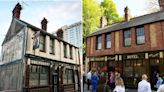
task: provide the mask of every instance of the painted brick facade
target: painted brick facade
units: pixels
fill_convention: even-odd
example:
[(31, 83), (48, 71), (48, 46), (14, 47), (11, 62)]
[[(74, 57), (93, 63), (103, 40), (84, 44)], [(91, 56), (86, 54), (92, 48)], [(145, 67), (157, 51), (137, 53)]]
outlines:
[[(122, 54), (129, 53), (142, 52), (153, 51), (164, 50), (164, 21), (161, 21), (157, 22), (149, 24), (144, 24), (143, 27), (144, 25), (145, 42), (145, 43), (141, 45), (137, 45), (136, 40), (136, 27), (132, 27), (130, 28), (131, 32), (131, 46), (129, 47), (124, 47), (123, 42), (123, 31), (124, 29), (111, 32), (112, 46), (110, 49), (105, 49), (105, 33), (101, 34), (102, 36), (102, 49), (100, 50), (96, 50), (96, 34), (95, 36), (91, 36), (87, 38), (87, 47), (86, 51), (87, 57), (98, 56), (109, 55)], [(91, 43), (91, 39), (93, 40)], [(119, 37), (118, 35), (119, 33)], [(119, 38), (119, 42), (118, 40)]]

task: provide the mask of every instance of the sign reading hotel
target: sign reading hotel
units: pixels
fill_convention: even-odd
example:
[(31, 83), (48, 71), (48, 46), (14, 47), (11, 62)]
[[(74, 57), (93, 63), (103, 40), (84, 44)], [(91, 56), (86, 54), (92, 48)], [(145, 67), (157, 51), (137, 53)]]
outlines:
[(142, 57), (142, 60), (145, 56), (144, 53), (138, 53), (140, 54), (135, 54), (123, 55), (123, 59), (141, 59)]
[(22, 29), (19, 33), (15, 35), (12, 39), (5, 43), (2, 48), (2, 61), (5, 63), (17, 60), (22, 58), (23, 47), (24, 37), (24, 29)]

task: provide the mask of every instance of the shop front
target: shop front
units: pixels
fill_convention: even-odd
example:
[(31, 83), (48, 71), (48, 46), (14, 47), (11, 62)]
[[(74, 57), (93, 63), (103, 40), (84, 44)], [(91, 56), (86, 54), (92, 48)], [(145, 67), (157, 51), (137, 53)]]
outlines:
[(138, 53), (134, 54), (128, 54), (122, 55), (123, 71), (123, 73), (122, 73), (125, 83), (126, 86), (129, 87), (137, 88), (138, 83), (141, 79), (142, 74), (146, 74), (148, 75), (148, 79), (153, 87), (154, 84), (153, 83), (153, 77), (152, 77), (154, 72), (156, 72), (160, 74), (164, 74), (162, 70), (164, 69), (164, 67), (161, 66), (164, 66), (163, 59), (163, 52), (161, 51), (157, 51), (155, 52)]
[[(88, 60), (90, 60), (90, 69), (95, 68), (96, 68), (96, 70), (100, 72), (104, 72), (109, 74), (111, 72), (117, 72), (121, 73), (122, 78), (123, 77), (126, 87), (137, 88), (138, 83), (141, 79), (142, 74), (147, 74), (148, 76), (148, 80), (151, 84), (153, 87), (153, 77), (152, 77), (155, 71), (164, 77), (164, 58), (163, 58), (164, 56), (163, 51), (152, 51), (154, 52), (149, 52), (135, 53), (115, 55), (107, 56), (102, 56), (92, 57)], [(109, 75), (108, 77), (110, 77)]]
[(125, 81), (125, 85), (128, 87), (137, 87), (139, 81), (140, 81), (142, 74), (147, 74), (148, 69), (147, 68), (149, 64), (148, 63), (145, 59), (145, 53), (138, 53), (134, 54), (130, 54), (122, 55), (122, 57), (123, 61), (122, 59), (123, 65), (122, 63), (123, 69), (123, 73), (122, 73), (124, 81)]
[(26, 66), (26, 80), (25, 85), (27, 85), (23, 88), (24, 90), (24, 92), (76, 92), (80, 92), (80, 69), (79, 65), (70, 64), (58, 61), (54, 61), (43, 59), (38, 59), (28, 58)]

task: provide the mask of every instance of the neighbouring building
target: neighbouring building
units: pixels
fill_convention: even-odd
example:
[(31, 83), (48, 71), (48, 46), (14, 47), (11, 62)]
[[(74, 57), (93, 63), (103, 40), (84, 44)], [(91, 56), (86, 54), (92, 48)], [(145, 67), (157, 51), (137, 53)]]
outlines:
[(125, 8), (125, 21), (119, 22), (106, 27), (100, 29), (96, 32), (87, 37), (86, 44), (86, 49), (87, 61), (89, 70), (93, 68), (97, 68), (98, 71), (103, 71), (109, 74), (112, 71), (116, 71), (120, 72), (122, 77), (123, 77), (126, 87), (137, 87), (138, 82), (140, 81), (142, 73), (143, 74), (147, 74), (149, 78), (149, 81), (153, 84), (153, 77), (152, 77), (154, 72), (157, 72), (164, 76), (164, 22), (164, 2), (163, 0), (159, 0), (160, 2), (159, 4), (161, 8), (161, 10), (157, 12), (129, 19), (128, 12), (128, 7)]
[(15, 7), (13, 11), (13, 16), (10, 27), (2, 44), (2, 59), (0, 67), (0, 91), (9, 92), (80, 92), (80, 70), (81, 72), (80, 65), (80, 58), (79, 51), (78, 47), (75, 46), (51, 34), (47, 32), (47, 25), (48, 21), (44, 18), (41, 22), (41, 29), (34, 26), (20, 19), (21, 10), (22, 8), (20, 4), (18, 3)]
[(82, 26), (81, 21), (76, 23), (75, 23), (68, 26), (66, 25), (57, 30), (56, 33), (53, 34), (55, 34), (60, 38), (69, 43), (74, 45), (78, 47), (80, 52), (80, 59), (82, 62), (82, 54), (83, 56), (82, 47)]
[(75, 23), (71, 25), (68, 26), (66, 25), (59, 29), (58, 29), (56, 33), (58, 37), (62, 38), (64, 41), (68, 41), (67, 42), (72, 44), (78, 47), (81, 47), (82, 45), (82, 27), (81, 22), (76, 22), (78, 23)]

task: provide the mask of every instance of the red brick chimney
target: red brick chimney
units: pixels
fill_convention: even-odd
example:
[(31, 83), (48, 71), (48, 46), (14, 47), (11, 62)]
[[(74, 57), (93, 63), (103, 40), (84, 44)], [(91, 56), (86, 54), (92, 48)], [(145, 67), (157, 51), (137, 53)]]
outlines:
[(20, 17), (21, 12), (22, 8), (20, 4), (18, 2), (12, 12), (13, 13), (13, 17), (15, 17), (19, 19)]
[(124, 14), (125, 21), (129, 21), (130, 20), (129, 13), (129, 9), (127, 5), (124, 10), (124, 12), (125, 16)]
[(47, 24), (48, 22), (46, 18), (44, 18), (41, 22), (41, 28), (46, 31), (47, 31)]
[(164, 11), (164, 0), (158, 0), (160, 9), (160, 11)]

